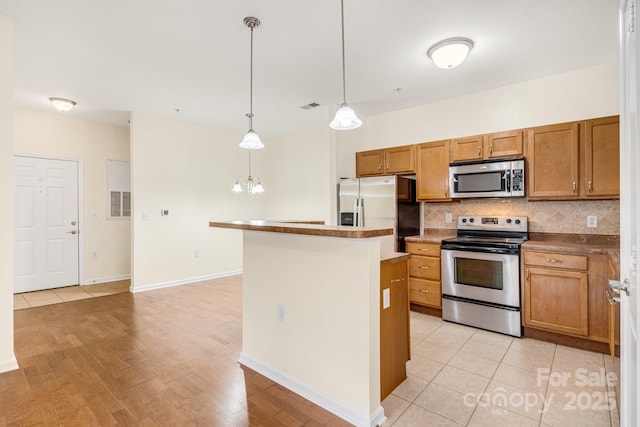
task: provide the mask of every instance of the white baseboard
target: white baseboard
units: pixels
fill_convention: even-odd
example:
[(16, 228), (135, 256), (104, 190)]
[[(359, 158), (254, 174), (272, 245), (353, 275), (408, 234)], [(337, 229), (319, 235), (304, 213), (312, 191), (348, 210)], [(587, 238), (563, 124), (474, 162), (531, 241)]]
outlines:
[(189, 278), (172, 281), (164, 282), (154, 284), (132, 287), (130, 288), (130, 292), (135, 293), (164, 288), (182, 285), (189, 284), (202, 281), (209, 280), (241, 274), (243, 270), (237, 270), (233, 271), (226, 272), (203, 276)]
[(0, 373), (8, 372), (14, 370), (19, 369), (19, 367), (16, 359), (13, 357), (14, 358), (3, 361), (0, 361)]
[(239, 363), (246, 366), (277, 383), (341, 418), (350, 423), (358, 427), (373, 427), (382, 425), (386, 420), (384, 413), (384, 408), (380, 406), (368, 417), (364, 417), (331, 398), (311, 388), (292, 377), (268, 366), (242, 352), (239, 359)]
[(125, 274), (127, 275), (122, 275), (106, 277), (90, 279), (84, 281), (86, 282), (81, 285), (91, 285), (105, 283), (125, 280), (129, 280), (131, 279), (131, 275), (129, 274)]

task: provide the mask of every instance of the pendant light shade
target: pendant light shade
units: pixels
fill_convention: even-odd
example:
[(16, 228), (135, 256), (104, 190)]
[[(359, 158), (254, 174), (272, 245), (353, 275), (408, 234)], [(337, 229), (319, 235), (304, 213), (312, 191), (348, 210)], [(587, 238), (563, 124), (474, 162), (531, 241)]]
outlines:
[(343, 101), (334, 118), (330, 124), (330, 128), (337, 130), (349, 130), (357, 128), (361, 126), (362, 122), (348, 104), (346, 100), (345, 54), (344, 20), (344, 0), (341, 0), (341, 24), (342, 46), (342, 69), (343, 91)]
[(251, 29), (251, 39), (250, 62), (250, 112), (246, 115), (249, 119), (249, 130), (239, 145), (242, 148), (249, 149), (251, 150), (264, 148), (264, 145), (257, 134), (253, 129), (252, 123), (253, 113), (252, 107), (253, 105), (253, 61), (253, 30), (260, 25), (260, 19), (253, 17), (245, 17), (243, 21), (246, 26)]
[(348, 130), (357, 128), (362, 125), (362, 121), (358, 118), (353, 110), (347, 103), (343, 103), (338, 110), (334, 118), (330, 124), (330, 128), (337, 130)]
[(467, 38), (458, 37), (440, 41), (429, 48), (427, 54), (432, 60), (437, 67), (444, 69), (453, 68), (459, 65), (464, 61), (474, 45), (473, 41)]
[(264, 147), (264, 145), (261, 141), (259, 137), (253, 129), (249, 129), (249, 130), (242, 140), (239, 145), (241, 148), (250, 149), (260, 149)]
[(232, 192), (236, 193), (240, 193), (244, 191), (243, 184), (249, 194), (257, 194), (265, 192), (264, 188), (260, 181), (259, 177), (253, 177), (251, 170), (251, 151), (249, 151), (249, 173), (245, 183), (243, 183), (241, 177), (237, 178), (235, 183), (232, 188)]

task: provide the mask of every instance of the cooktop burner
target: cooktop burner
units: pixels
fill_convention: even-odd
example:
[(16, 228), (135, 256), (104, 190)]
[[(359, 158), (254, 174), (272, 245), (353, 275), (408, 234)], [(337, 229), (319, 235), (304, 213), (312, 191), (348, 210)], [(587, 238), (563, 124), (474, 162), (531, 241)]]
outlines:
[(459, 216), (457, 220), (457, 237), (447, 239), (442, 242), (443, 246), (454, 245), (461, 245), (481, 247), (514, 248), (519, 248), (521, 244), (528, 240), (528, 230), (527, 217), (513, 217), (493, 216), (489, 217), (477, 216)]

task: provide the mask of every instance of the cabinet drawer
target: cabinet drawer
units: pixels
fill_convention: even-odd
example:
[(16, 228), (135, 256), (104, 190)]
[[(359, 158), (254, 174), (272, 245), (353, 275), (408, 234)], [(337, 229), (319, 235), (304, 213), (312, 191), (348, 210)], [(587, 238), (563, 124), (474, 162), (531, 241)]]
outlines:
[(412, 255), (409, 261), (409, 275), (413, 277), (438, 281), (440, 280), (440, 258), (430, 257), (425, 257)]
[(408, 253), (413, 254), (427, 256), (440, 257), (440, 244), (436, 243), (407, 242), (406, 243), (406, 249)]
[(441, 287), (440, 282), (422, 279), (410, 278), (409, 283), (410, 301), (415, 303), (437, 307), (441, 307)]
[(574, 255), (558, 253), (534, 252), (524, 251), (524, 264), (533, 266), (552, 267), (565, 269), (582, 270), (587, 270), (588, 266), (588, 257), (584, 255)]

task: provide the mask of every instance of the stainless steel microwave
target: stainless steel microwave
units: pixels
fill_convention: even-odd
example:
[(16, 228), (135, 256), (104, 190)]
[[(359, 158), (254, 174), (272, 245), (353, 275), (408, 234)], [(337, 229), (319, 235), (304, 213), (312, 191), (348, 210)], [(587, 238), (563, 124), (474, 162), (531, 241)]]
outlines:
[(467, 162), (461, 162), (451, 163), (449, 169), (449, 185), (452, 198), (484, 198), (525, 197), (525, 162), (523, 156), (514, 158), (507, 158)]

